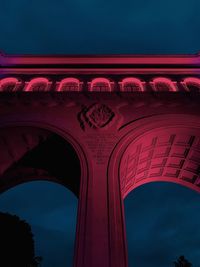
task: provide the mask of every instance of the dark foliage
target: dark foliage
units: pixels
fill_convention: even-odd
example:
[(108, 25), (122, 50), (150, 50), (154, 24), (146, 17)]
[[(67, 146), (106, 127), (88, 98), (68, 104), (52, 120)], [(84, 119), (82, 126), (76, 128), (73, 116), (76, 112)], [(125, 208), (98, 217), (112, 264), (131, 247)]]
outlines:
[(186, 260), (184, 256), (180, 256), (177, 261), (174, 262), (174, 266), (177, 267), (192, 267), (192, 265), (187, 259)]
[(4, 213), (0, 212), (0, 266), (6, 267), (17, 266), (24, 267), (31, 266), (35, 267), (37, 264), (34, 253), (34, 244), (33, 235), (31, 231), (29, 224), (22, 220), (17, 216), (8, 214), (9, 213)]

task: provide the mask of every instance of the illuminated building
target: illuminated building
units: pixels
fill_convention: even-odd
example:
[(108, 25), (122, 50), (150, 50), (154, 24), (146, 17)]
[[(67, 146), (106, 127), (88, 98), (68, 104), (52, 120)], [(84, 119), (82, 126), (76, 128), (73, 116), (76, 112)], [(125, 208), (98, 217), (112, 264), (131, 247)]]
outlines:
[(0, 141), (0, 170), (1, 176), (0, 183), (2, 192), (20, 183), (35, 180), (50, 180), (64, 185), (77, 195), (79, 200), (74, 267), (127, 267), (127, 254), (123, 202), (128, 193), (142, 184), (157, 181), (165, 181), (181, 184), (199, 192), (200, 188), (200, 104), (200, 59), (199, 55), (189, 56), (9, 56), (1, 55), (0, 100), (0, 124), (1, 128)]

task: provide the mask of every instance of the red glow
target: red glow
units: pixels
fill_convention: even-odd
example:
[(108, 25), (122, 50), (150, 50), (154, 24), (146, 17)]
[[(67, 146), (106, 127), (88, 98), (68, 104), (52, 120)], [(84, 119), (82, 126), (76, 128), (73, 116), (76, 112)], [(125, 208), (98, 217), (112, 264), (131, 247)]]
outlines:
[(79, 80), (75, 78), (64, 78), (59, 84), (57, 90), (58, 91), (81, 91), (81, 84)]
[(152, 83), (151, 81), (150, 83), (154, 91), (178, 91), (178, 87), (176, 86), (177, 82), (173, 82), (171, 79), (162, 77), (157, 77), (159, 78), (154, 78)]
[(43, 65), (41, 64), (49, 65), (53, 64), (55, 65), (59, 64), (61, 65), (70, 64), (74, 65), (97, 64), (101, 65), (102, 64), (112, 64), (121, 65), (126, 64), (149, 65), (157, 65), (155, 64), (164, 65), (195, 65), (199, 66), (200, 62), (200, 55), (141, 55), (104, 55), (88, 56), (90, 55), (82, 56), (53, 56), (47, 55), (49, 56), (38, 56), (18, 55), (14, 56), (8, 55), (0, 55), (0, 62), (2, 66), (19, 65)]
[[(200, 78), (196, 77), (188, 77), (180, 81), (173, 81), (169, 78), (163, 77), (156, 77), (151, 81), (142, 81), (141, 79), (133, 77), (128, 77), (124, 78), (121, 82), (118, 82), (118, 79), (114, 81), (110, 81), (109, 79), (103, 77), (95, 78), (90, 82), (85, 81), (85, 91), (108, 92), (112, 92), (116, 90), (120, 90), (122, 92), (145, 92), (149, 84), (152, 89), (157, 92), (165, 91), (165, 92), (190, 91), (195, 91), (200, 92)], [(35, 77), (30, 80), (26, 80), (24, 76), (18, 78), (14, 77), (8, 77), (0, 79), (0, 92), (13, 91), (24, 91), (28, 92), (37, 91), (54, 91), (63, 92), (61, 91), (81, 92), (83, 89), (83, 82), (76, 78), (72, 77), (68, 77), (64, 78), (60, 81), (55, 79), (59, 77), (51, 77), (51, 81), (45, 77)], [(117, 86), (119, 83), (119, 88), (115, 89), (115, 85)]]
[[(2, 160), (0, 167), (2, 181), (0, 189), (4, 191), (13, 186), (19, 181), (25, 182), (37, 179), (46, 179), (60, 183), (73, 191), (76, 187), (79, 201), (76, 241), (73, 267), (128, 267), (124, 218), (123, 199), (129, 192), (146, 183), (162, 181), (178, 183), (200, 192), (200, 107), (198, 103), (200, 94), (175, 93), (180, 90), (200, 91), (200, 54), (193, 56), (171, 55), (161, 56), (138, 56), (130, 55), (102, 56), (8, 56), (0, 54), (0, 91), (27, 91), (23, 93), (2, 93), (0, 104), (1, 124), (0, 153)], [(30, 154), (35, 148), (45, 156), (50, 150), (51, 144), (53, 153), (54, 144), (58, 150), (54, 151), (56, 161), (53, 168), (47, 169), (48, 161), (53, 164), (54, 157), (47, 157), (40, 161), (41, 154)], [(80, 167), (79, 175), (73, 171), (76, 165), (72, 165), (71, 156), (75, 158), (75, 154)], [(64, 174), (68, 172), (74, 174), (72, 179)], [(36, 155), (40, 155), (38, 159), (34, 161)], [(66, 156), (66, 162), (61, 159)], [(199, 78), (185, 78), (190, 76)]]
[(16, 91), (19, 85), (21, 85), (21, 83), (17, 78), (11, 77), (7, 77), (9, 78), (4, 78), (1, 80), (0, 81), (0, 91), (5, 91), (3, 92), (10, 91)]
[(138, 78), (128, 77), (129, 78), (124, 78), (120, 83), (120, 87), (121, 91), (138, 91), (142, 92), (145, 91), (145, 82), (143, 82), (139, 79)]
[(26, 85), (24, 89), (24, 91), (48, 91), (51, 84), (47, 78), (39, 77), (37, 78), (33, 78), (30, 82), (26, 83)]
[(200, 90), (200, 80), (199, 78), (191, 77), (187, 77), (189, 78), (185, 78), (181, 83), (184, 87), (186, 91), (193, 91), (190, 89), (194, 88), (198, 90), (199, 92)]
[(112, 89), (112, 86), (110, 85), (114, 84), (110, 82), (107, 78), (104, 78), (100, 77), (102, 78), (97, 78), (93, 79), (91, 83), (87, 83), (89, 84), (89, 91), (110, 91), (111, 93)]

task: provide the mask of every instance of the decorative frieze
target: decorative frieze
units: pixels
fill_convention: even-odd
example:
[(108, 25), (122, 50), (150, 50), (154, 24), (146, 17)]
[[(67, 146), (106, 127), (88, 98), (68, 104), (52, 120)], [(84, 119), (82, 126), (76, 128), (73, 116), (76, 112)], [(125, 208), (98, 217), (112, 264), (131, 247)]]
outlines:
[(137, 77), (125, 77), (120, 81), (101, 77), (97, 77), (91, 80), (84, 79), (84, 81), (79, 79), (76, 77), (65, 77), (61, 79), (51, 76), (50, 78), (41, 76), (32, 78), (25, 78), (20, 76), (18, 77), (5, 77), (0, 79), (0, 92), (44, 92), (48, 91), (53, 92), (116, 92), (152, 92), (150, 91), (159, 92), (200, 92), (200, 78), (196, 77), (185, 77), (180, 80), (176, 81), (176, 80), (164, 77), (155, 77), (148, 79), (144, 80)]

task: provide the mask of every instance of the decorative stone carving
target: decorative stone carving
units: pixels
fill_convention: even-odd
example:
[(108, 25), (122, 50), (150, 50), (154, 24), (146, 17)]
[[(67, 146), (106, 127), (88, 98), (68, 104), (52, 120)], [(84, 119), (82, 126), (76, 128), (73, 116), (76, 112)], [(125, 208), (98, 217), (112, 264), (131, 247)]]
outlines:
[(103, 128), (111, 122), (115, 115), (115, 114), (107, 105), (98, 103), (95, 103), (88, 107), (86, 107), (84, 106), (81, 111), (78, 115), (78, 119), (80, 123), (81, 128), (84, 130), (85, 130), (85, 121), (89, 126), (91, 128), (96, 129)]

